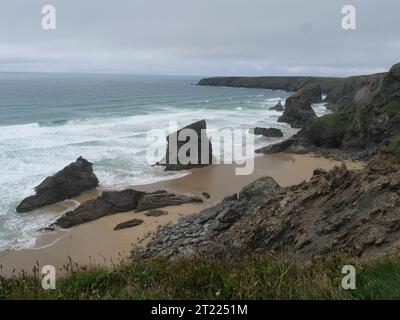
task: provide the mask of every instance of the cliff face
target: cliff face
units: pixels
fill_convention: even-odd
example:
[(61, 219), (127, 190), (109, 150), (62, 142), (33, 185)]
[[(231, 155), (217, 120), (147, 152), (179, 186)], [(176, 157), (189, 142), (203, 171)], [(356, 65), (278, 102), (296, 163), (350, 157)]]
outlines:
[(232, 87), (255, 88), (275, 90), (283, 90), (293, 92), (309, 85), (320, 85), (323, 93), (328, 93), (334, 88), (342, 84), (345, 78), (327, 77), (281, 77), (277, 76), (275, 77), (214, 77), (202, 79), (199, 81), (198, 85), (205, 86), (221, 86)]
[(335, 106), (344, 105), (350, 103), (355, 99), (360, 102), (376, 90), (380, 85), (387, 73), (380, 73), (371, 75), (348, 77), (349, 78), (333, 77), (278, 77), (214, 77), (201, 79), (198, 84), (202, 86), (221, 86), (232, 87), (255, 88), (275, 90), (284, 90), (290, 92), (294, 92), (303, 88), (320, 86), (322, 93), (327, 94), (326, 101)]
[(335, 89), (330, 97), (330, 102), (339, 103), (336, 113), (317, 118), (310, 119), (301, 131), (293, 137), (282, 143), (260, 149), (255, 152), (262, 153), (272, 153), (286, 151), (292, 152), (321, 151), (335, 151), (362, 158), (368, 158), (375, 153), (380, 144), (400, 133), (400, 65), (394, 65), (388, 73), (357, 77), (353, 77), (346, 80), (343, 85)]
[(357, 76), (346, 78), (342, 81), (336, 85), (331, 87), (328, 94), (327, 101), (338, 106), (344, 106), (348, 104), (355, 103), (359, 104), (368, 103), (367, 99), (380, 87), (384, 78), (388, 74), (384, 73), (369, 75), (361, 76)]

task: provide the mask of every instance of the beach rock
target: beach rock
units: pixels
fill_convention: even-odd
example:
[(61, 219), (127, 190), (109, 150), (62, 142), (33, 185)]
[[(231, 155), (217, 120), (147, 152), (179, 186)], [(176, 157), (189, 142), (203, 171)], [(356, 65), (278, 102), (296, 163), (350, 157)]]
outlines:
[(188, 196), (171, 193), (164, 191), (159, 191), (152, 193), (146, 193), (139, 201), (135, 210), (137, 212), (141, 212), (164, 207), (180, 205), (190, 203), (202, 203), (203, 201), (201, 198), (193, 196)]
[(164, 215), (168, 215), (168, 212), (164, 210), (151, 210), (147, 212), (146, 211), (145, 215), (151, 217), (159, 217)]
[(284, 107), (281, 102), (280, 100), (275, 106), (270, 108), (270, 110), (278, 111), (280, 112), (284, 111)]
[(39, 232), (50, 232), (55, 231), (55, 228), (53, 227), (46, 227), (42, 228), (36, 231)]
[(275, 128), (266, 128), (256, 127), (255, 129), (254, 127), (253, 133), (256, 135), (262, 135), (266, 137), (283, 137), (283, 133), (282, 130)]
[(183, 218), (176, 224), (162, 227), (154, 238), (142, 252), (144, 256), (163, 255), (168, 257), (201, 255), (239, 257), (254, 252), (276, 254), (283, 254), (306, 260), (316, 255), (321, 256), (344, 253), (365, 259), (396, 254), (400, 249), (400, 173), (400, 159), (392, 154), (381, 152), (362, 170), (349, 171), (344, 164), (329, 171), (315, 170), (311, 180), (295, 186), (282, 188), (271, 178), (262, 178), (247, 186), (236, 196), (228, 197), (215, 206), (204, 210), (198, 214)]
[(90, 200), (82, 204), (74, 210), (67, 213), (56, 221), (55, 225), (64, 228), (70, 228), (76, 225), (95, 220), (100, 218), (106, 216), (122, 212), (132, 211), (137, 208), (139, 200), (143, 197), (145, 193), (131, 189), (120, 191), (111, 191), (105, 192), (99, 197), (93, 200)]
[(44, 206), (49, 205), (69, 199), (78, 196), (83, 192), (97, 187), (99, 182), (96, 176), (93, 172), (92, 163), (89, 162), (81, 157), (79, 157), (76, 162), (72, 163), (54, 175), (46, 178), (42, 183), (35, 187), (36, 194), (25, 199), (20, 203), (16, 209), (20, 213), (32, 211)]
[(138, 191), (131, 189), (120, 191), (111, 191), (105, 192), (99, 197), (95, 199), (87, 201), (74, 210), (67, 213), (56, 221), (54, 225), (64, 228), (70, 228), (77, 225), (98, 219), (102, 217), (124, 212), (132, 211), (139, 212), (175, 205), (180, 205), (188, 203), (199, 203), (203, 201), (200, 198), (170, 193), (166, 191), (159, 191), (152, 193), (147, 193)]
[(206, 200), (207, 198), (207, 200), (211, 198), (210, 194), (206, 192), (203, 192), (202, 195)]
[[(212, 164), (212, 146), (211, 142), (208, 138), (206, 132), (207, 127), (205, 120), (201, 120), (185, 127), (172, 134), (167, 137), (166, 163), (165, 170), (167, 171), (171, 171), (190, 170), (188, 169), (203, 167)], [(186, 147), (190, 141), (192, 148), (188, 148), (186, 155), (188, 158), (188, 163), (182, 163), (182, 159), (178, 159), (178, 154), (182, 147)], [(192, 133), (196, 135), (196, 139), (194, 140), (189, 137), (183, 137), (183, 141), (179, 141), (180, 134), (184, 135), (187, 133)]]
[(114, 229), (114, 231), (117, 231), (122, 229), (131, 228), (142, 224), (144, 221), (140, 219), (134, 219), (118, 224)]
[(284, 122), (290, 124), (294, 128), (300, 128), (304, 127), (307, 122), (311, 119), (316, 117), (315, 113), (311, 106), (312, 102), (311, 98), (307, 95), (303, 95), (301, 91), (295, 93), (286, 100), (285, 109), (282, 116), (278, 120), (278, 122)]

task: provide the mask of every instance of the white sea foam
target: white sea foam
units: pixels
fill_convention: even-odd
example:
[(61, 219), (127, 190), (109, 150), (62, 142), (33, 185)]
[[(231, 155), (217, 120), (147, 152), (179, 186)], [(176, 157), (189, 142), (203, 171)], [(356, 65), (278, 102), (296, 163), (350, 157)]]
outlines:
[(312, 104), (312, 107), (315, 112), (318, 118), (319, 117), (320, 117), (327, 114), (332, 113), (332, 111), (326, 108), (327, 104), (328, 103), (321, 102), (323, 103), (318, 103)]

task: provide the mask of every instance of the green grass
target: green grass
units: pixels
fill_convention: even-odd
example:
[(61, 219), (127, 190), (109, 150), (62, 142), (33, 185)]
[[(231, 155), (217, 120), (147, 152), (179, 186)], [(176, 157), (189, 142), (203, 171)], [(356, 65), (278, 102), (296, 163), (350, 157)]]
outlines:
[(316, 146), (323, 146), (335, 148), (339, 148), (341, 145), (344, 136), (348, 127), (348, 122), (345, 117), (336, 113), (332, 113), (323, 116), (319, 118), (314, 118), (309, 120), (306, 126), (307, 131), (310, 139), (314, 142)]
[[(42, 290), (39, 277), (20, 275), (8, 279), (0, 278), (0, 298), (5, 299), (400, 299), (400, 260), (387, 259), (369, 262), (360, 262), (342, 257), (320, 258), (305, 262), (277, 257), (256, 255), (232, 261), (211, 261), (200, 258), (192, 259), (183, 258), (172, 261), (161, 258), (146, 260), (136, 260), (110, 270), (99, 268), (87, 270), (69, 270), (69, 275), (62, 279), (57, 279), (57, 290)], [(345, 291), (339, 287), (342, 279), (341, 268), (347, 264), (355, 265), (357, 272), (357, 290)]]
[(388, 117), (399, 117), (400, 111), (400, 103), (397, 101), (393, 100), (389, 102), (383, 107), (383, 108), (385, 112), (390, 116)]
[(392, 154), (398, 157), (400, 156), (400, 134), (397, 134), (390, 138), (390, 140), (380, 147), (380, 149), (382, 152)]

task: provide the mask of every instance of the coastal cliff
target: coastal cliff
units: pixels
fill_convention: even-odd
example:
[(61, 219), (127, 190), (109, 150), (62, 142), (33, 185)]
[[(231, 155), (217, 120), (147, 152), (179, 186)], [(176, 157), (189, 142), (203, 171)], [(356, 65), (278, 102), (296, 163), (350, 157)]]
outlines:
[[(364, 75), (349, 77), (324, 77), (290, 76), (284, 77), (276, 76), (254, 77), (213, 77), (201, 79), (197, 84), (201, 86), (221, 86), (237, 88), (251, 88), (277, 90), (282, 90), (290, 92), (294, 92), (303, 88), (320, 86), (322, 93), (327, 95), (325, 101), (334, 106), (346, 104), (353, 99), (355, 95), (361, 88), (368, 87), (372, 90), (376, 88), (386, 75), (386, 73), (380, 73), (371, 75)], [(364, 96), (369, 90), (365, 89)], [(360, 93), (359, 100), (363, 94)]]
[(333, 88), (340, 86), (344, 82), (345, 78), (335, 77), (312, 77), (302, 76), (298, 77), (294, 76), (283, 77), (279, 76), (268, 76), (264, 77), (213, 77), (201, 79), (197, 84), (201, 86), (221, 86), (241, 88), (252, 88), (276, 90), (282, 90), (291, 92), (296, 91), (306, 86), (313, 85), (320, 85), (324, 93), (328, 92)]
[(399, 215), (400, 193), (399, 166), (400, 160), (400, 63), (392, 67), (389, 73), (349, 78), (332, 92), (340, 96), (338, 111), (320, 118), (312, 117), (306, 122), (303, 129), (293, 137), (277, 144), (260, 149), (258, 153), (295, 152), (318, 152), (337, 157), (349, 156), (362, 158), (368, 162), (363, 170), (348, 170), (344, 164), (328, 171), (316, 169), (310, 181), (283, 188), (269, 176), (257, 180), (213, 207), (184, 219), (178, 224), (166, 226), (160, 229), (157, 236), (142, 253), (146, 257), (157, 255), (171, 257), (195, 255), (199, 254), (212, 257), (225, 256), (231, 257), (248, 255), (254, 252), (269, 253), (282, 253), (302, 259), (309, 259), (316, 255), (328, 255), (343, 253), (362, 258), (381, 257), (396, 254), (400, 248)]
[(395, 64), (388, 73), (364, 77), (362, 81), (352, 82), (353, 86), (349, 84), (352, 80), (348, 79), (343, 89), (340, 104), (336, 112), (319, 118), (311, 118), (296, 135), (280, 143), (262, 148), (255, 152), (260, 153), (293, 152), (295, 153), (316, 152), (321, 154), (333, 156), (337, 155), (368, 160), (374, 155), (382, 144), (390, 144), (392, 140), (396, 140), (400, 130), (400, 64)]

